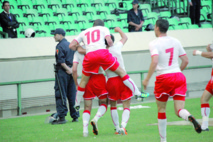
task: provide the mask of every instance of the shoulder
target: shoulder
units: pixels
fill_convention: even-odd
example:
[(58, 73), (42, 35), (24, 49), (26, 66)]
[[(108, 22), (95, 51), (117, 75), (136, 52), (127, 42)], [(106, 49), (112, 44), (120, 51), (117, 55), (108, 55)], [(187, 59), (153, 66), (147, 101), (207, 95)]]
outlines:
[(149, 46), (152, 47), (156, 45), (158, 43), (159, 39), (160, 38), (157, 38), (155, 39), (149, 43)]
[(127, 12), (130, 13), (134, 12), (133, 11), (133, 9), (131, 9)]

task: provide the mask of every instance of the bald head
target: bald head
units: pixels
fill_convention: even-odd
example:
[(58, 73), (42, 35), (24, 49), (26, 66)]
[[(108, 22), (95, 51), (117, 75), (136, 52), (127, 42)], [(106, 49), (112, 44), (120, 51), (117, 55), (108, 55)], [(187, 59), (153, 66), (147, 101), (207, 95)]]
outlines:
[(103, 20), (99, 19), (97, 19), (96, 21), (95, 19), (93, 26), (104, 26), (104, 24)]

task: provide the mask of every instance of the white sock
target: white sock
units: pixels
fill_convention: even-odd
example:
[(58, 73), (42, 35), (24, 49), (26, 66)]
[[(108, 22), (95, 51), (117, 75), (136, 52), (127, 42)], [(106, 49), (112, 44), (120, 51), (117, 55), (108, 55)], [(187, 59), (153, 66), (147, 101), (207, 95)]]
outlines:
[(130, 115), (130, 109), (128, 108), (124, 108), (122, 116), (122, 120), (121, 127), (124, 128), (125, 128), (128, 122)]
[(180, 109), (178, 112), (179, 117), (183, 118), (184, 120), (188, 121), (188, 116), (192, 115), (185, 109)]
[(85, 92), (85, 88), (82, 88), (78, 86), (78, 89), (76, 93), (75, 106), (80, 106), (80, 103), (82, 99)]
[(166, 132), (167, 124), (166, 113), (158, 113), (158, 124), (159, 134), (161, 138), (161, 142), (166, 141)]
[(88, 126), (90, 118), (90, 111), (89, 110), (85, 110), (83, 113), (83, 132), (88, 133)]
[(117, 107), (111, 107), (111, 115), (113, 123), (116, 129), (116, 132), (118, 132), (120, 128), (119, 125), (119, 118), (117, 110)]
[(133, 92), (134, 95), (135, 93), (135, 87), (136, 89), (135, 85), (136, 86), (133, 80), (127, 75), (123, 77), (122, 80), (125, 85)]
[(201, 128), (204, 129), (208, 128), (208, 127), (209, 123), (208, 125), (209, 122), (210, 108), (209, 104), (201, 104), (201, 108), (202, 122)]
[(97, 122), (101, 116), (102, 117), (105, 113), (107, 109), (107, 106), (105, 104), (101, 104), (99, 107), (99, 108), (94, 118)]

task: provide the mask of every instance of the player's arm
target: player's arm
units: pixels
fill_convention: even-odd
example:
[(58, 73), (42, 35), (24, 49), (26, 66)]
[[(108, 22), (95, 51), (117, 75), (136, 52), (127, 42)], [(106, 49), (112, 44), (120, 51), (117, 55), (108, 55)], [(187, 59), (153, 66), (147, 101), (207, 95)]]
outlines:
[(182, 72), (184, 69), (185, 69), (189, 62), (187, 55), (183, 55), (185, 56), (180, 56), (180, 58), (182, 62), (180, 68)]
[(211, 58), (209, 59), (213, 58), (213, 52), (203, 52), (198, 50), (194, 50), (193, 53), (194, 56), (198, 56), (199, 55), (206, 58)]
[(78, 78), (77, 72), (77, 68), (78, 64), (77, 62), (73, 62), (72, 73), (72, 74), (76, 87), (78, 86), (77, 78)]
[(212, 52), (213, 44), (208, 44), (206, 48), (206, 49), (208, 52)]
[(82, 46), (78, 45), (77, 47), (77, 51), (81, 54), (85, 55), (86, 53), (86, 48), (85, 50)]
[(158, 62), (158, 55), (154, 55), (153, 57), (152, 55), (152, 60), (150, 65), (148, 73), (146, 77), (143, 81), (142, 83), (144, 87), (145, 91), (146, 89), (150, 79), (154, 72), (157, 66)]
[(117, 26), (114, 30), (115, 32), (119, 32), (120, 36), (121, 36), (121, 40), (120, 40), (123, 44), (124, 45), (128, 39), (128, 38), (124, 32), (118, 27)]
[(78, 43), (75, 39), (70, 43), (69, 48), (75, 51), (76, 51), (78, 46)]
[(105, 38), (109, 46), (109, 47), (113, 46), (113, 42), (110, 36), (106, 36)]

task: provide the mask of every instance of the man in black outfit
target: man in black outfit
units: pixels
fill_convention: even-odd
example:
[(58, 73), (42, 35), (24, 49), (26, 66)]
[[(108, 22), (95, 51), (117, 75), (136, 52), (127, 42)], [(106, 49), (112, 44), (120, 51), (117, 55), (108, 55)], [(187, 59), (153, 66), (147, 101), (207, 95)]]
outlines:
[(19, 26), (19, 24), (17, 20), (16, 19), (15, 15), (14, 15), (9, 12), (10, 10), (10, 5), (8, 1), (4, 1), (2, 6), (2, 10), (3, 8), (4, 10), (0, 15), (0, 19), (1, 25), (3, 29), (3, 33), (4, 32), (8, 33), (8, 37), (11, 38), (17, 38), (17, 33), (16, 28), (20, 27)]
[(190, 7), (190, 14), (191, 22), (192, 24), (196, 24), (200, 27), (201, 27), (200, 20), (200, 15), (201, 1), (199, 0), (188, 0)]
[(65, 32), (63, 29), (59, 28), (52, 33), (56, 42), (59, 42), (56, 47), (55, 58), (56, 58), (55, 73), (55, 92), (56, 108), (59, 119), (56, 121), (52, 122), (52, 124), (62, 124), (66, 123), (65, 116), (67, 115), (68, 109), (66, 104), (68, 98), (70, 114), (71, 118), (73, 118), (72, 122), (78, 122), (79, 112), (78, 112), (74, 109), (76, 93), (76, 87), (72, 76), (72, 72), (73, 58), (75, 51), (69, 49), (69, 44), (70, 44), (65, 38)]
[(134, 0), (132, 3), (133, 7), (132, 9), (128, 11), (127, 19), (127, 23), (129, 24), (128, 28), (129, 32), (135, 32), (142, 31), (142, 26), (144, 22), (144, 18), (142, 13), (141, 10), (138, 10), (139, 7), (138, 2), (139, 4), (138, 0)]

